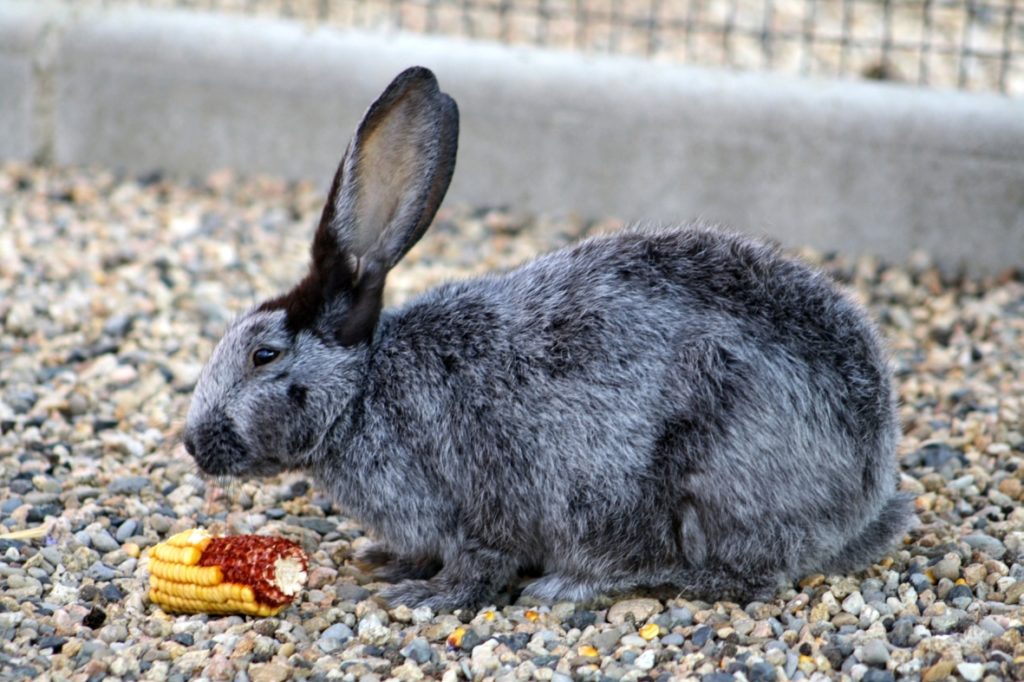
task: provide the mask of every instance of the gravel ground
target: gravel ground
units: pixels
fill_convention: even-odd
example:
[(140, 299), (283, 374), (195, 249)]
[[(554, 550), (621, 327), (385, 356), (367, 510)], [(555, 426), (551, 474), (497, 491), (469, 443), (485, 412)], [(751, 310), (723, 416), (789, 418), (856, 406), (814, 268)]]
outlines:
[[(96, 169), (53, 169), (0, 165), (0, 388), (0, 678), (99, 680), (105, 678), (283, 680), (290, 677), (324, 679), (701, 679), (708, 682), (825, 679), (1005, 680), (1024, 677), (1024, 507), (1024, 434), (1024, 285), (1018, 273), (982, 282), (942, 276), (922, 255), (899, 267), (806, 254), (853, 287), (881, 321), (893, 349), (906, 435), (900, 447), (904, 489), (915, 493), (921, 522), (904, 547), (860, 575), (809, 576), (766, 603), (705, 603), (656, 592), (586, 604), (503, 601), (477, 613), (382, 608), (372, 597), (378, 586), (348, 563), (351, 550), (365, 541), (362, 531), (297, 475), (218, 488), (198, 477), (177, 436), (202, 361), (233, 314), (290, 284), (305, 267), (306, 247), (322, 199), (318, 187), (216, 174), (200, 182), (172, 182), (158, 176), (126, 177)], [(220, 532), (273, 532), (299, 541), (312, 556), (310, 584), (299, 601), (274, 619), (167, 615), (146, 603), (144, 548), (194, 524)], [(614, 229), (618, 224), (530, 218), (509, 211), (445, 208), (434, 228), (390, 278), (392, 303), (444, 279), (511, 264), (586, 232)], [(35, 528), (39, 537), (15, 539), (11, 535)]]

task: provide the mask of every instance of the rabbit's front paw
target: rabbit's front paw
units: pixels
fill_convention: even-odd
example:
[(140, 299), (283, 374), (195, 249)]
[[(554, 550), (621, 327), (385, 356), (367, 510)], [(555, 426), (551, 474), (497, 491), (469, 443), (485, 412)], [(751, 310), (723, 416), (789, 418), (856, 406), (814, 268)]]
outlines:
[(397, 557), (392, 560), (380, 566), (373, 570), (373, 575), (382, 581), (396, 583), (404, 581), (429, 579), (441, 569), (442, 564), (439, 560), (429, 557)]
[(444, 581), (433, 579), (429, 580), (406, 580), (382, 590), (377, 594), (392, 606), (401, 604), (413, 608), (425, 606), (436, 612), (463, 609), (475, 610), (489, 597), (482, 585), (470, 584), (447, 585)]
[(425, 579), (432, 577), (441, 569), (442, 563), (438, 559), (427, 556), (404, 556), (396, 554), (385, 543), (372, 543), (356, 551), (353, 557), (353, 562), (364, 572), (369, 573), (381, 580), (388, 582), (400, 582), (404, 580)]
[(384, 543), (380, 542), (372, 542), (364, 545), (355, 551), (352, 556), (352, 560), (361, 570), (370, 571), (375, 569), (395, 560), (397, 555)]

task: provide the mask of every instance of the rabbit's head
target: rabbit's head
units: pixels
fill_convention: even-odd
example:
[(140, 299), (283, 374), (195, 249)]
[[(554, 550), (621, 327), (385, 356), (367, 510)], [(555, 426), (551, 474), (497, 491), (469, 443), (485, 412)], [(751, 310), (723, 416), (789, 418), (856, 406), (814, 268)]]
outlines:
[(265, 475), (305, 466), (327, 432), (350, 413), (349, 405), (362, 389), (362, 375), (380, 312), (386, 275), (427, 229), (446, 192), (454, 169), (458, 132), (458, 111), (454, 101), (440, 90), (431, 71), (416, 66), (401, 73), (368, 109), (338, 168), (313, 243), (309, 273), (290, 292), (254, 307), (230, 326), (200, 376), (187, 417), (184, 438), (186, 448), (204, 472), (215, 475)]

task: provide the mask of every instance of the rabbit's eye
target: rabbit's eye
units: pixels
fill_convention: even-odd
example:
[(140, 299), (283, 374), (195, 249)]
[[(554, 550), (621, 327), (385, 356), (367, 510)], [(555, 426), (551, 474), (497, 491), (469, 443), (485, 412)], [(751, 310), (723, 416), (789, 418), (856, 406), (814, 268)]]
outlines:
[(253, 365), (257, 367), (270, 363), (278, 357), (280, 353), (278, 350), (266, 348), (259, 348), (254, 351), (252, 357)]

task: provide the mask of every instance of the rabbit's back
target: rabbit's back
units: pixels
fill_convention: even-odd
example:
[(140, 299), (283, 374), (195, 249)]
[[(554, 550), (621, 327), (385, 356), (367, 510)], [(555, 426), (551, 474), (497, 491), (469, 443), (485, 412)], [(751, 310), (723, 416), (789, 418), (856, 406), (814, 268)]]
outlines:
[(392, 442), (411, 444), (408, 457), (431, 463), (424, 473), (449, 502), (444, 520), (550, 567), (607, 573), (613, 566), (638, 575), (670, 566), (731, 571), (795, 572), (840, 556), (845, 546), (880, 513), (896, 486), (893, 453), (898, 432), (884, 357), (874, 331), (858, 308), (824, 277), (759, 242), (706, 228), (656, 231), (640, 230), (587, 240), (500, 275), (446, 285), (384, 317), (374, 346), (370, 401), (399, 411)]

